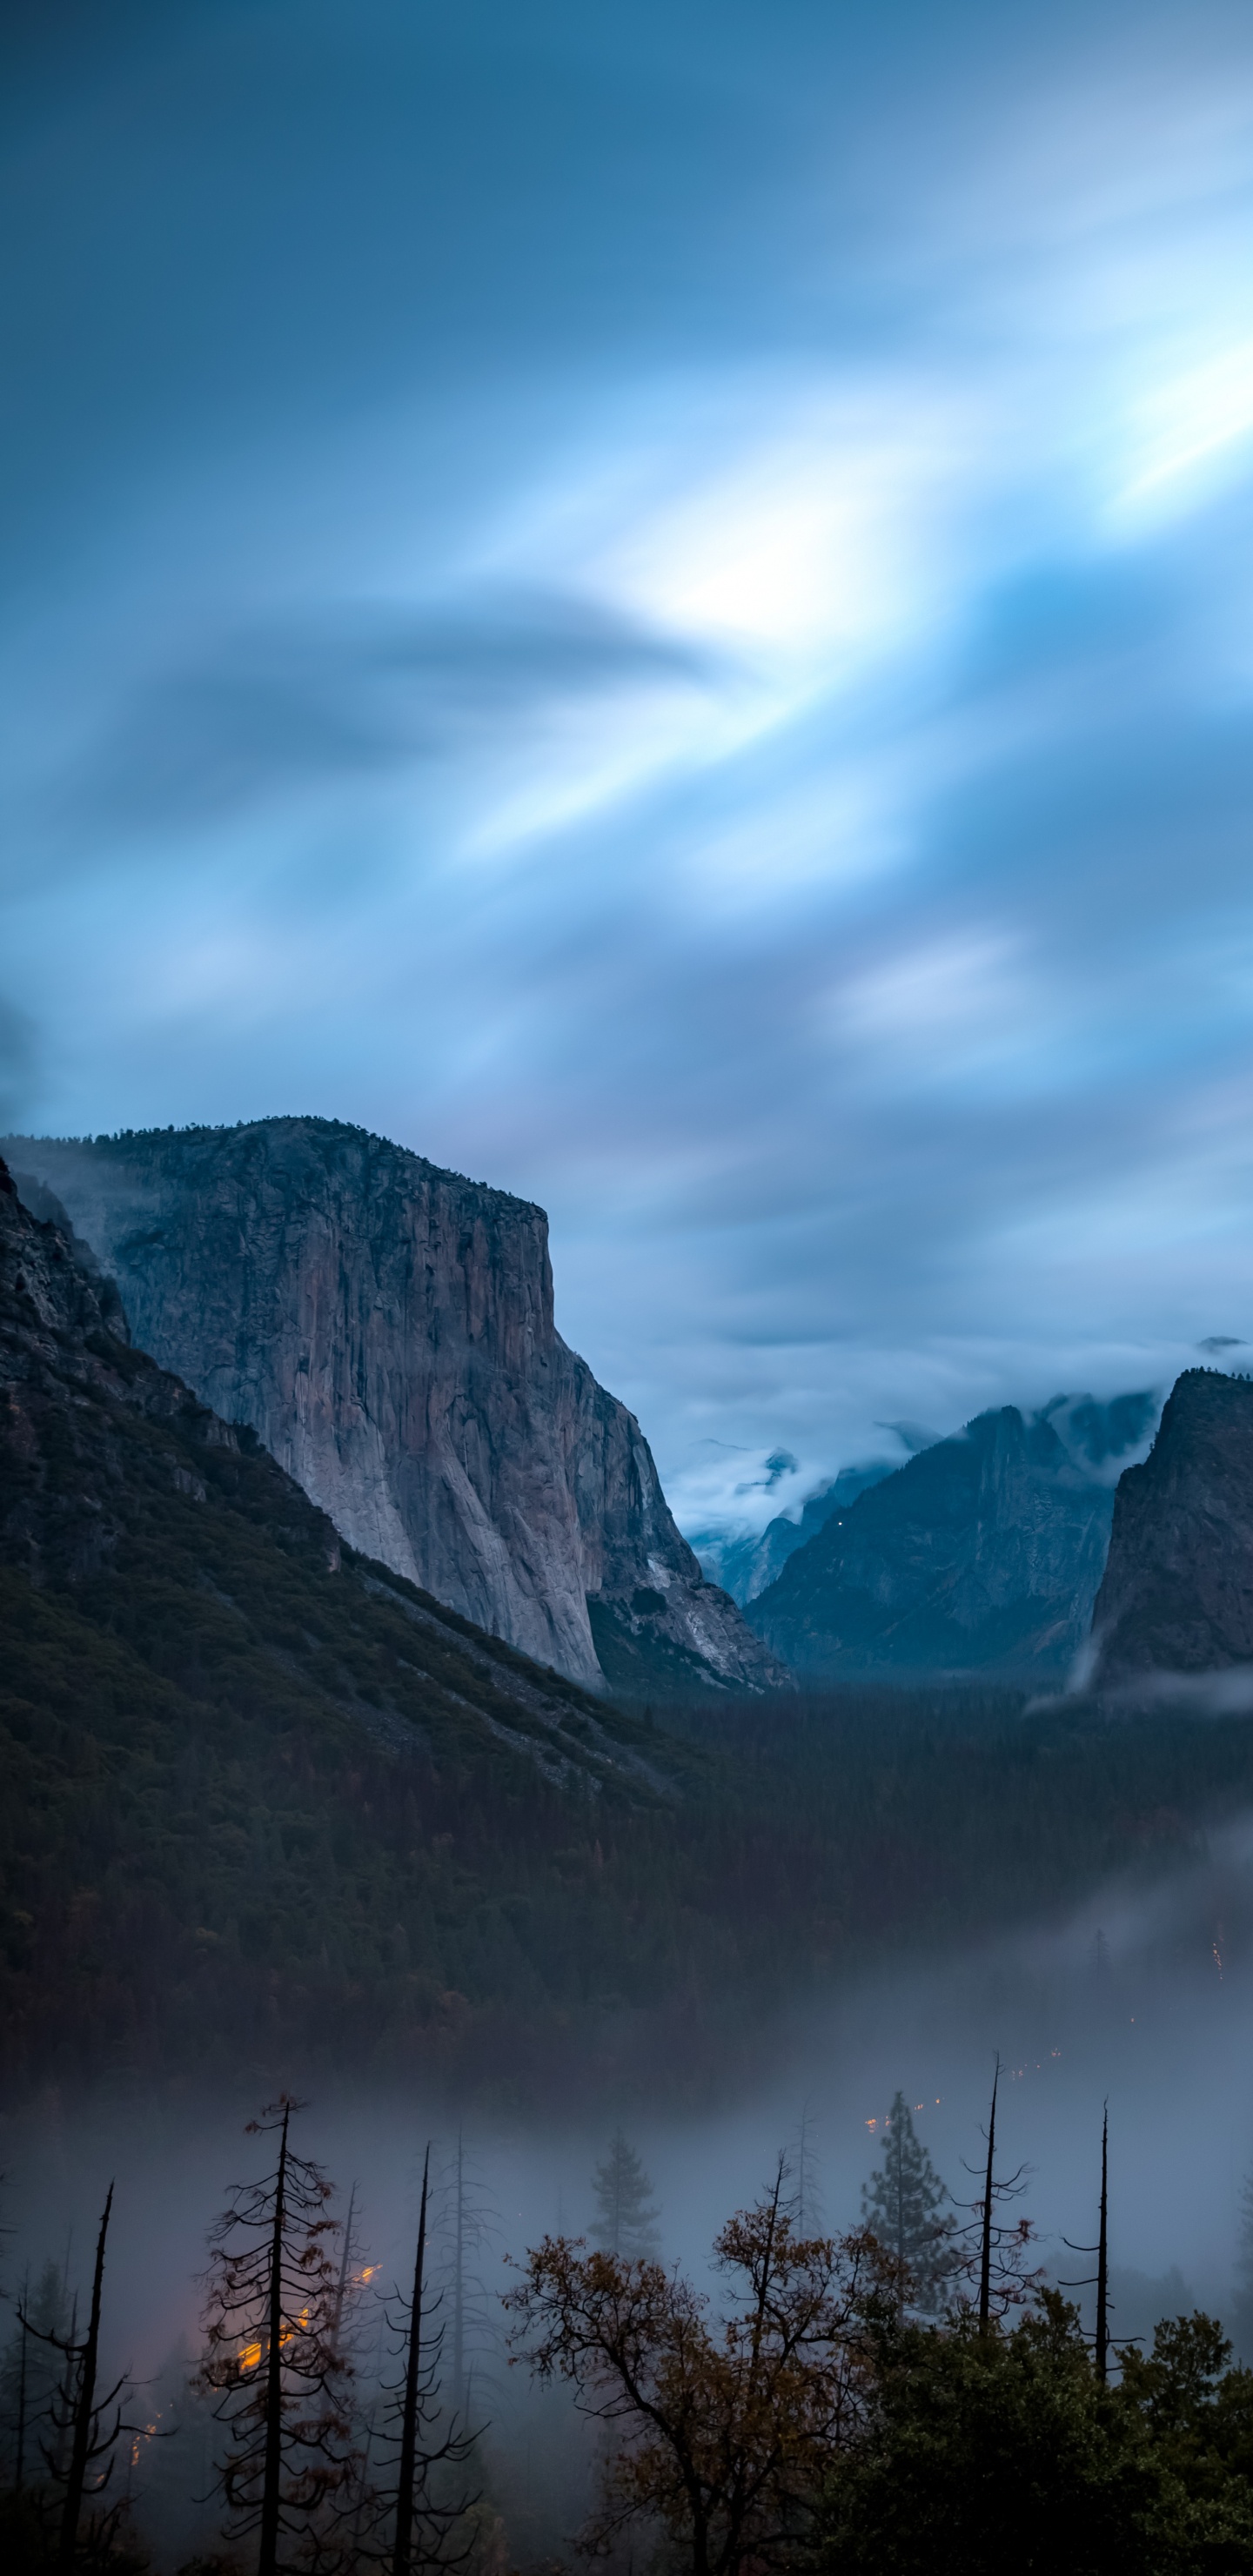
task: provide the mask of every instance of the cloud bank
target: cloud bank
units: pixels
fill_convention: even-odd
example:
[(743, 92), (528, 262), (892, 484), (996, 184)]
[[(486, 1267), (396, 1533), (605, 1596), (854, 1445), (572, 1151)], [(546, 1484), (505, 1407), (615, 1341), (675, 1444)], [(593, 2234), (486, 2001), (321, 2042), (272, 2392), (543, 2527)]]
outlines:
[(957, 8), (684, 12), (315, 5), (131, 13), (106, 38), (65, 5), (12, 33), (0, 269), (14, 349), (8, 483), (21, 494), (0, 643), (12, 728), (3, 792), (4, 989), (21, 1020), (22, 1116), (57, 1131), (306, 1109), (355, 1118), (550, 1207), (562, 1329), (642, 1417), (684, 1517), (769, 1507), (770, 1457), (789, 1452), (803, 1481), (897, 1444), (882, 1422), (952, 1427), (987, 1403), (1165, 1384), (1201, 1340), (1249, 1337), (1253, 460), (1253, 40), (1241, 12)]

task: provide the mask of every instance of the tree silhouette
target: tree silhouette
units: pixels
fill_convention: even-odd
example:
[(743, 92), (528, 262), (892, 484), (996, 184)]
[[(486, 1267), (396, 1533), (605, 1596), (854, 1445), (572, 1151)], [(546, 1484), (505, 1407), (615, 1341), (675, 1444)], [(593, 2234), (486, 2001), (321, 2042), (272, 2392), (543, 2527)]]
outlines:
[(1043, 2277), (1039, 2269), (1029, 2269), (1028, 2255), (1035, 2240), (1031, 2219), (1008, 2220), (997, 2214), (1025, 2191), (1027, 2168), (1023, 2164), (1008, 2176), (996, 2174), (996, 2123), (1000, 2068), (999, 2052), (995, 2061), (988, 2128), (985, 2133), (987, 2150), (982, 2195), (964, 2206), (971, 2212), (970, 2225), (959, 2233), (966, 2239), (964, 2269), (977, 2282), (976, 2305), (980, 2331), (987, 2334), (993, 2322), (1032, 2297)]
[(90, 2556), (105, 2558), (127, 2504), (123, 2497), (101, 2510), (101, 2500), (111, 2480), (119, 2438), (124, 2428), (120, 2401), (128, 2381), (125, 2372), (102, 2395), (98, 2393), (100, 2335), (105, 2254), (114, 2188), (110, 2183), (97, 2236), (87, 2330), (79, 2340), (73, 2310), (68, 2331), (39, 2327), (30, 2311), (19, 2303), (17, 2314), (22, 2333), (61, 2355), (61, 2371), (49, 2398), (48, 2421), (52, 2439), (39, 2444), (52, 2486), (63, 2490), (53, 2563), (61, 2576), (70, 2576), (78, 2560), (84, 2505), (91, 2507), (89, 2525)]
[(862, 2190), (862, 2221), (894, 2257), (902, 2277), (902, 2300), (927, 2315), (936, 2313), (953, 2278), (957, 2261), (955, 2220), (944, 2212), (950, 2197), (914, 2129), (912, 2115), (901, 2091), (896, 2091), (885, 2126), (882, 2167)]
[(658, 2264), (549, 2238), (528, 2256), (524, 2280), (504, 2301), (517, 2320), (516, 2350), (541, 2380), (565, 2379), (583, 2412), (620, 2432), (607, 2463), (603, 2502), (581, 2544), (599, 2553), (637, 2519), (659, 2526), (683, 2551), (693, 2576), (725, 2576), (794, 2564), (818, 2496), (838, 2457), (866, 2422), (873, 2342), (893, 2313), (896, 2283), (891, 2261), (864, 2231), (843, 2240), (797, 2238), (784, 2203), (785, 2164), (782, 2159), (773, 2190), (722, 2228), (714, 2249), (716, 2267), (732, 2286), (730, 2313), (711, 2326), (704, 2297)]
[(821, 2227), (823, 2211), (818, 2158), (813, 2142), (816, 2124), (809, 2099), (803, 2104), (796, 2134), (787, 2151), (787, 2165), (792, 2187), (788, 2208), (799, 2236), (815, 2233)]
[(1070, 2250), (1097, 2255), (1098, 2269), (1096, 2275), (1061, 2281), (1059, 2286), (1064, 2288), (1095, 2286), (1097, 2293), (1095, 2327), (1092, 2339), (1095, 2370), (1098, 2383), (1103, 2386), (1107, 2383), (1109, 2355), (1112, 2340), (1109, 2328), (1108, 2200), (1108, 2104), (1103, 2111), (1098, 2239), (1095, 2245), (1082, 2245), (1063, 2239)]
[(483, 2266), (498, 2232), (496, 2208), (481, 2171), (459, 2125), (454, 2146), (441, 2165), (438, 2192), (432, 2190), (432, 2206), (440, 2214), (434, 2270), (443, 2292), (450, 2339), (449, 2378), (452, 2408), (464, 2417), (469, 2414), (471, 2377), (491, 2378), (491, 2357), (498, 2348), (499, 2322), (497, 2303), (484, 2281)]
[(598, 2213), (591, 2232), (593, 2244), (603, 2251), (629, 2259), (655, 2255), (659, 2248), (658, 2221), (660, 2209), (650, 2201), (652, 2185), (640, 2159), (620, 2128), (614, 2134), (605, 2162), (596, 2168), (593, 2179)]
[(339, 2327), (340, 2282), (327, 2245), (339, 2226), (326, 2212), (333, 2190), (316, 2164), (291, 2152), (290, 2117), (299, 2106), (284, 2095), (249, 2126), (246, 2134), (276, 2140), (276, 2162), (262, 2179), (233, 2185), (227, 2207), (211, 2231), (205, 2315), (206, 2351), (196, 2385), (216, 2398), (214, 2413), (227, 2430), (227, 2447), (215, 2468), (233, 2539), (258, 2534), (257, 2576), (276, 2576), (283, 2541), (310, 2541), (320, 2525), (325, 2531), (353, 2473), (349, 2395), (351, 2372)]
[(446, 2328), (438, 2316), (443, 2299), (429, 2297), (427, 2277), (430, 2194), (430, 2146), (424, 2160), (412, 2286), (408, 2300), (396, 2289), (389, 2318), (402, 2368), (400, 2378), (382, 2392), (386, 2403), (379, 2450), (391, 2473), (388, 2485), (374, 2495), (370, 2557), (383, 2559), (392, 2576), (410, 2576), (414, 2568), (451, 2570), (464, 2564), (473, 2546), (473, 2532), (458, 2541), (458, 2529), (478, 2497), (437, 2492), (439, 2471), (464, 2465), (477, 2437), (462, 2428), (455, 2413), (443, 2420), (440, 2374)]

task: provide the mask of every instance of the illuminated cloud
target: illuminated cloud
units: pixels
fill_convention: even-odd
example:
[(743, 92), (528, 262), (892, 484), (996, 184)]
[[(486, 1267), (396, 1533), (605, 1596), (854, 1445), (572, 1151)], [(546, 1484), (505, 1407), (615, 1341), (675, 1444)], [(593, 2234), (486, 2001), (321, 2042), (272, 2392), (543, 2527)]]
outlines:
[(380, 0), (278, 0), (261, 12), (136, 13), (119, 36), (67, 50), (58, 7), (13, 63), (1, 282), (13, 296), (9, 488), (22, 494), (0, 643), (12, 743), (3, 813), (4, 1084), (25, 1118), (60, 1129), (310, 1108), (359, 1119), (550, 1206), (562, 1326), (643, 1419), (688, 1516), (772, 1508), (770, 1457), (795, 1456), (786, 1491), (891, 1444), (885, 1421), (952, 1427), (985, 1403), (1162, 1383), (1207, 1336), (1247, 1340), (1253, 922), (1246, 823), (1253, 796), (1253, 340), (1253, 37), (1239, 14), (1110, 6), (1022, 25), (995, 8), (634, 12), (611, 22), (557, 3), (533, 23), (486, 0), (429, 24)]

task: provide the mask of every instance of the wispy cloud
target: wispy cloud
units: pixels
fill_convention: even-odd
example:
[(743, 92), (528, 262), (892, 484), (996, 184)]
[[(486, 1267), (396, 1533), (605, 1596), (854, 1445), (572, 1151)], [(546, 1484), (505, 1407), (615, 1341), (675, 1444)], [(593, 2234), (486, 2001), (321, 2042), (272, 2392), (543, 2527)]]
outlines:
[(1209, 1335), (1247, 1339), (1253, 918), (1246, 825), (1253, 785), (1253, 378), (1246, 289), (1253, 244), (1253, 38), (1236, 15), (1113, 6), (1029, 28), (980, 0), (960, 8), (691, 20), (649, 6), (611, 25), (559, 6), (532, 26), (484, 1), (437, 33), (382, 6), (280, 5), (256, 19), (194, 8), (63, 74), (48, 53), (9, 151), (7, 259), (27, 317), (14, 371), (12, 486), (25, 496), (0, 647), (13, 723), (3, 858), (5, 990), (42, 1030), (23, 1115), (68, 1128), (305, 1106), (362, 1119), (551, 1206), (562, 1324), (637, 1408), (693, 1512), (794, 1454), (800, 1481), (872, 1452), (898, 1417), (951, 1429), (983, 1403), (1160, 1383)]

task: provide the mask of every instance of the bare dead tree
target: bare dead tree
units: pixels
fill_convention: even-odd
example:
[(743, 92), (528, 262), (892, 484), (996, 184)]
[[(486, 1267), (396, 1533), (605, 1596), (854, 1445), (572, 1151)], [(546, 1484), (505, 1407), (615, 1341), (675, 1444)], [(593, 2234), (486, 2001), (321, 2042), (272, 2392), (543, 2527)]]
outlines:
[(297, 2104), (284, 2095), (249, 2125), (246, 2134), (276, 2140), (276, 2162), (260, 2180), (233, 2185), (227, 2207), (211, 2231), (205, 2315), (206, 2349), (196, 2386), (217, 2400), (213, 2411), (228, 2433), (226, 2452), (215, 2465), (233, 2539), (258, 2535), (257, 2576), (278, 2576), (284, 2543), (294, 2543), (306, 2562), (334, 2563), (334, 2543), (323, 2539), (354, 2470), (349, 2387), (351, 2372), (339, 2332), (342, 2301), (328, 2242), (340, 2229), (327, 2210), (333, 2189), (316, 2163), (293, 2153), (288, 2132)]
[(1106, 2101), (1103, 2112), (1098, 2240), (1095, 2245), (1080, 2245), (1063, 2238), (1070, 2250), (1097, 2255), (1098, 2269), (1095, 2275), (1061, 2282), (1062, 2287), (1096, 2287), (1097, 2295), (1095, 2328), (1092, 2340), (1096, 2375), (1102, 2386), (1107, 2383), (1111, 2344), (1108, 2257), (1108, 2105)]
[(998, 2216), (998, 2211), (1021, 2196), (1027, 2187), (1028, 2168), (1024, 2163), (1007, 2176), (996, 2173), (996, 2121), (1001, 2065), (999, 2051), (995, 2061), (981, 2197), (962, 2205), (971, 2213), (970, 2225), (962, 2232), (972, 2244), (962, 2267), (977, 2280), (976, 2310), (980, 2333), (989, 2333), (993, 2321), (1028, 2300), (1042, 2275), (1028, 2266), (1029, 2249), (1035, 2241), (1032, 2223), (1026, 2216), (1011, 2221)]
[(467, 2430), (455, 2409), (446, 2416), (442, 2404), (441, 2369), (445, 2330), (440, 2314), (442, 2295), (430, 2296), (427, 2279), (430, 2202), (430, 2146), (424, 2160), (412, 2286), (408, 2301), (397, 2287), (389, 2304), (388, 2323), (402, 2367), (399, 2379), (384, 2388), (385, 2414), (378, 2441), (386, 2482), (375, 2492), (370, 2556), (385, 2562), (392, 2576), (411, 2576), (415, 2566), (450, 2571), (466, 2564), (476, 2536), (464, 2525), (479, 2496), (449, 2491), (442, 2473), (461, 2469), (469, 2458), (478, 2435)]
[(105, 2255), (114, 2191), (110, 2182), (97, 2236), (87, 2331), (78, 2339), (76, 2303), (67, 2335), (37, 2327), (24, 2303), (16, 2309), (23, 2336), (47, 2344), (62, 2357), (62, 2372), (51, 2399), (50, 2420), (53, 2442), (40, 2446), (51, 2481), (63, 2489), (55, 2554), (58, 2576), (70, 2576), (78, 2560), (85, 2505), (91, 2508), (92, 2553), (103, 2556), (127, 2505), (124, 2497), (102, 2511), (98, 2508), (112, 2477), (118, 2440), (124, 2430), (122, 2402), (129, 2376), (124, 2372), (102, 2395), (98, 2393), (100, 2336)]

